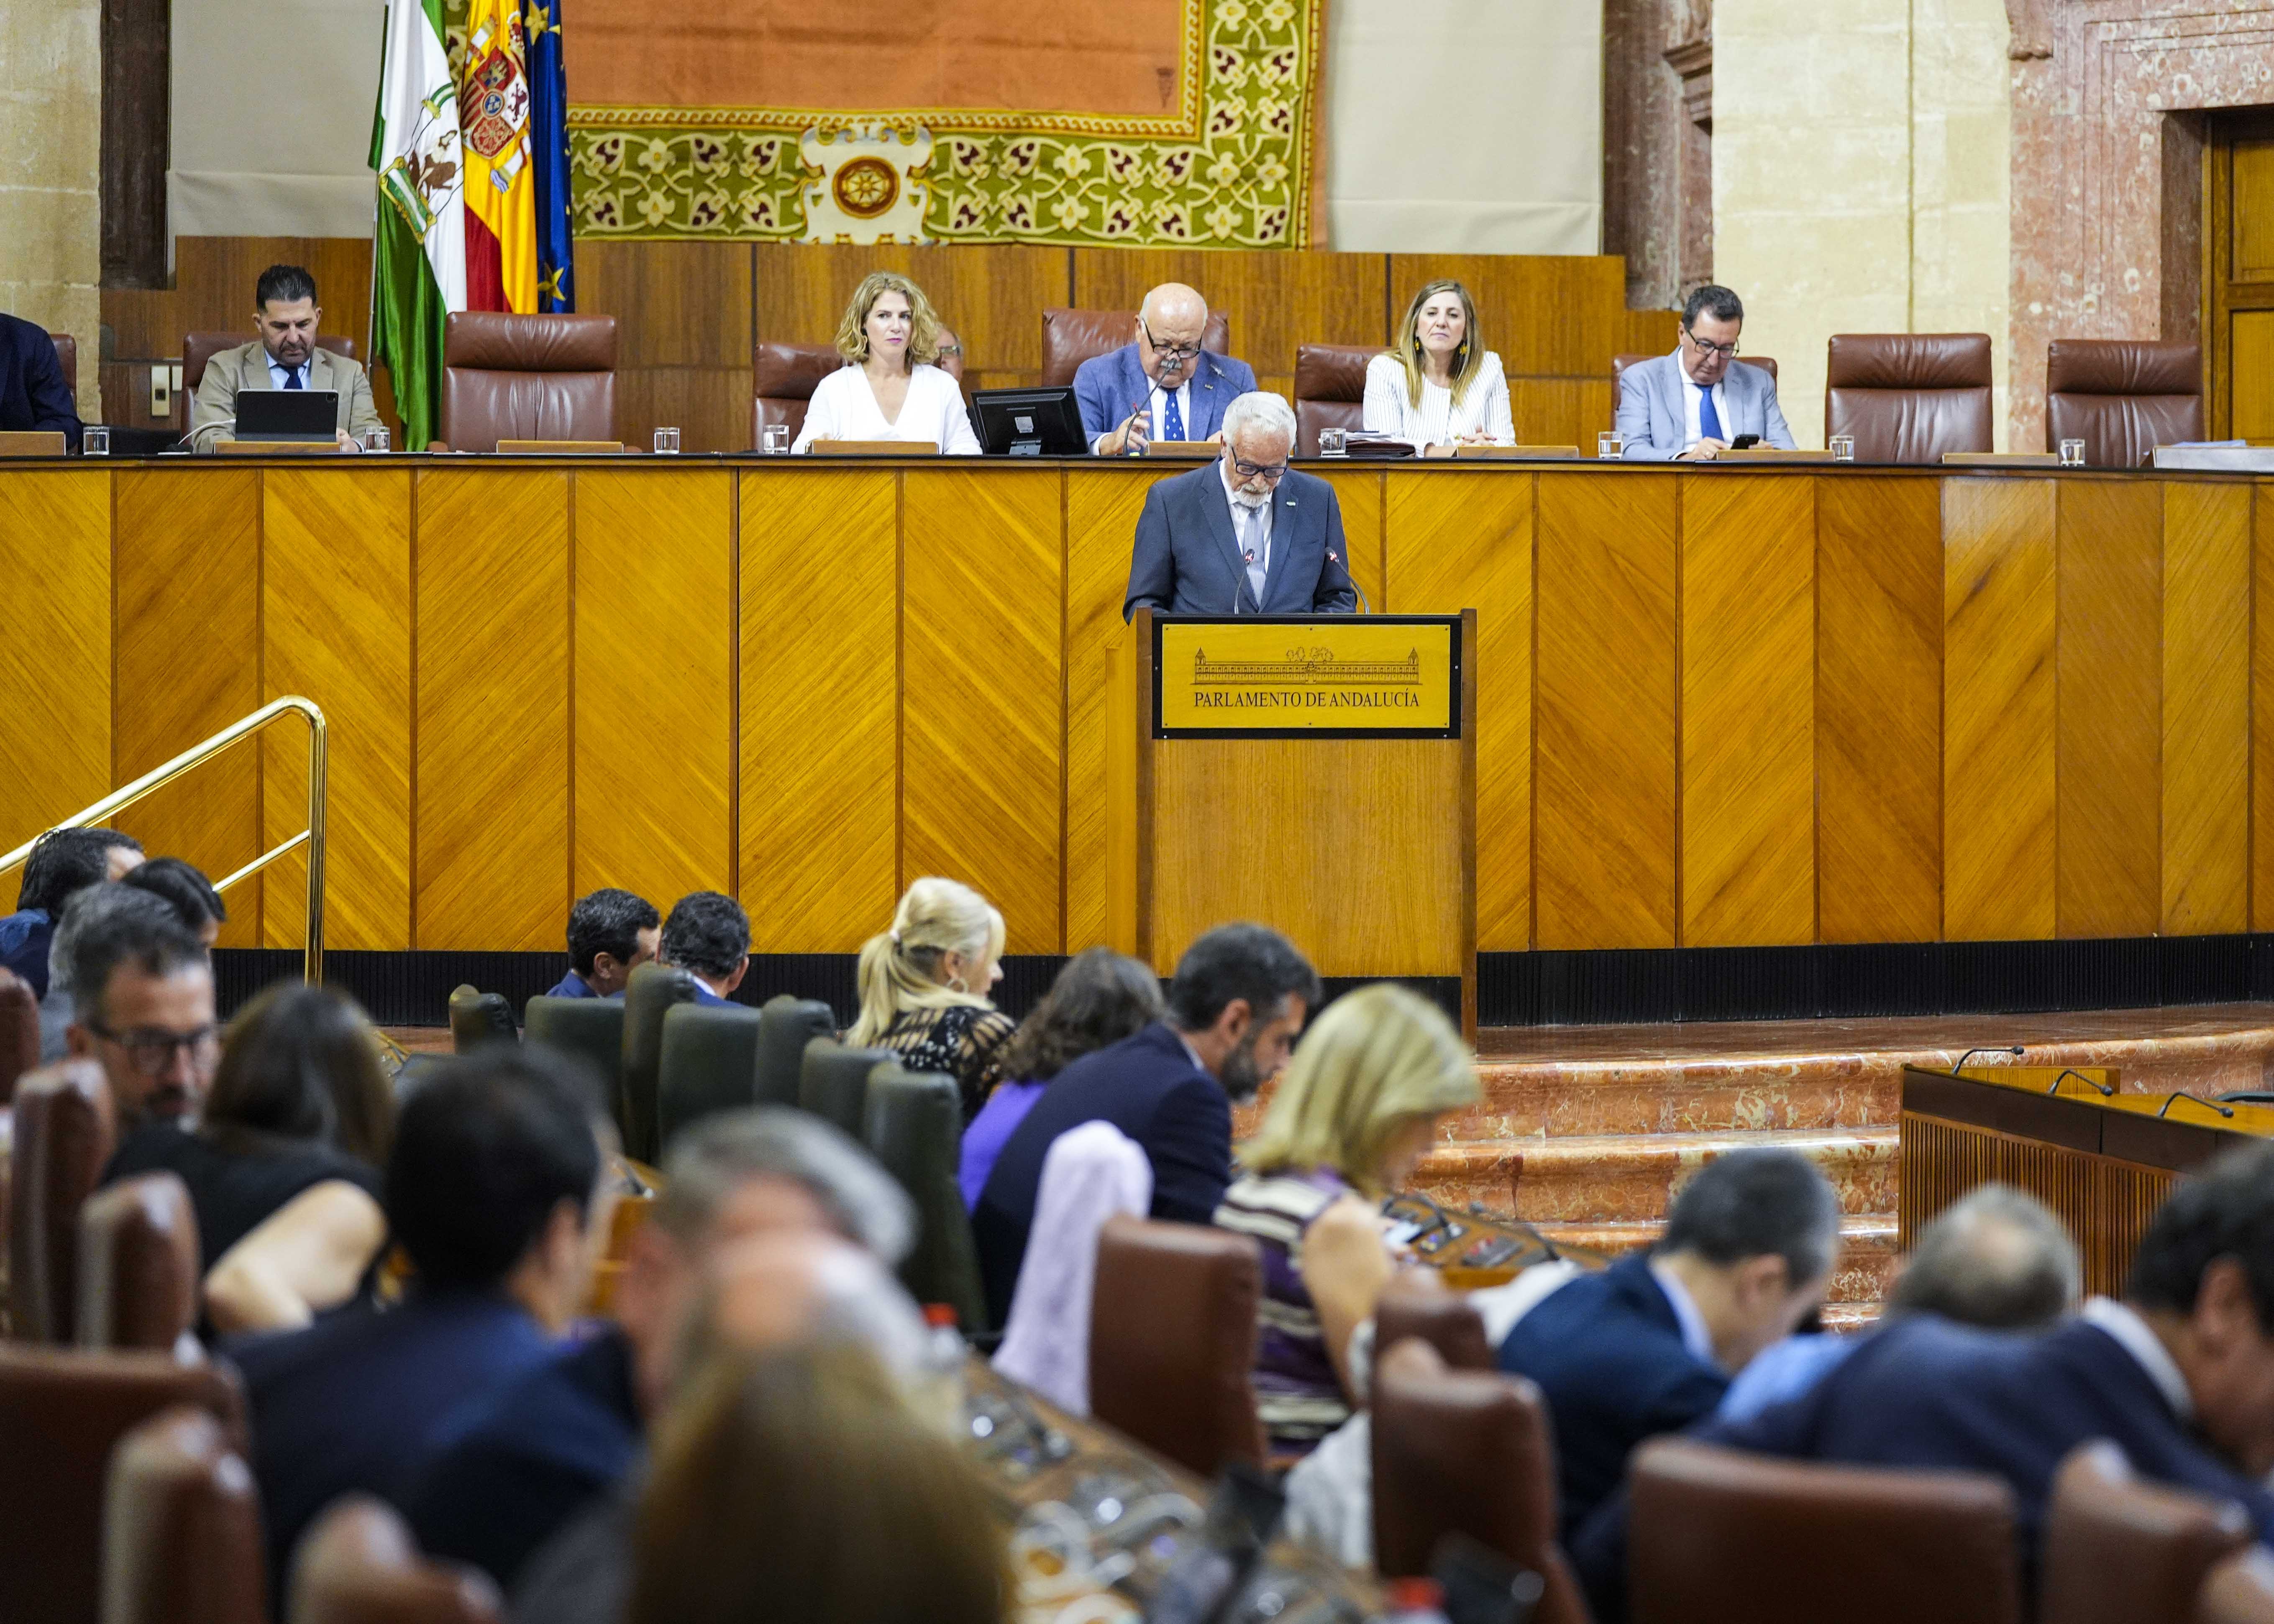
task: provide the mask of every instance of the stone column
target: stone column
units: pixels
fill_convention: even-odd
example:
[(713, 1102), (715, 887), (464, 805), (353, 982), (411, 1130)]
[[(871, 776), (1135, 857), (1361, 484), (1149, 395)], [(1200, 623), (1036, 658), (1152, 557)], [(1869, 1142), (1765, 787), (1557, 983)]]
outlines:
[(77, 338), (81, 377), (75, 379), (83, 417), (98, 418), (101, 78), (100, 13), (96, 0), (6, 0), (0, 8), (0, 310)]

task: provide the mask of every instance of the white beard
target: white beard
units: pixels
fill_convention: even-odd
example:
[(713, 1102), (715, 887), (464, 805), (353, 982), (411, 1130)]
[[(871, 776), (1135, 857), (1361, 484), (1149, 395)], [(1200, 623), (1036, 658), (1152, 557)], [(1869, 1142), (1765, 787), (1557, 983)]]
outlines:
[(1253, 511), (1260, 511), (1268, 507), (1271, 500), (1269, 492), (1256, 494), (1239, 490), (1230, 492), (1231, 500)]

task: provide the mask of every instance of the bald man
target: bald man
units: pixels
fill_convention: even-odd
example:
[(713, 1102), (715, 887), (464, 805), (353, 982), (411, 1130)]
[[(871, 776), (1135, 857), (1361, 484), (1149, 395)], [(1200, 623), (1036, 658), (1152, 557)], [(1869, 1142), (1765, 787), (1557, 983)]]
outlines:
[(1081, 364), (1073, 380), (1087, 436), (1096, 455), (1142, 455), (1149, 440), (1196, 441), (1217, 438), (1225, 411), (1237, 397), (1257, 388), (1254, 372), (1245, 363), (1201, 350), (1209, 312), (1201, 293), (1182, 283), (1166, 283), (1147, 293), (1135, 320), (1133, 342)]

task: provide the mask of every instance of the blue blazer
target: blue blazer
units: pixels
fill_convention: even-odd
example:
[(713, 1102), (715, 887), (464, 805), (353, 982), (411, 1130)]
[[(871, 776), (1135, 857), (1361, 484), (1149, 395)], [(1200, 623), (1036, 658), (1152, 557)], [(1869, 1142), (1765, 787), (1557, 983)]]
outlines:
[(1718, 1365), (1697, 1358), (1684, 1345), (1674, 1306), (1651, 1271), (1645, 1253), (1625, 1256), (1602, 1273), (1575, 1279), (1543, 1299), (1517, 1322), (1499, 1349), (1501, 1368), (1527, 1376), (1540, 1387), (1550, 1411), (1558, 1470), (1562, 1523), (1565, 1538), (1622, 1485), (1632, 1449), (1653, 1435), (1679, 1431), (1713, 1413), (1728, 1381)]
[(64, 379), (52, 338), (43, 327), (12, 316), (0, 315), (0, 432), (64, 432), (70, 451), (79, 449), (81, 424), (75, 409), (72, 381)]
[(1336, 492), (1326, 480), (1291, 469), (1273, 496), (1270, 560), (1262, 604), (1259, 605), (1239, 549), (1219, 460), (1151, 485), (1139, 519), (1124, 610), (1125, 621), (1142, 605), (1163, 612), (1197, 614), (1350, 613), (1358, 602), (1346, 566), (1347, 550)]
[(49, 915), (43, 910), (29, 908), (0, 918), (0, 964), (30, 985), (35, 999), (44, 1000), (48, 992), (49, 960), (53, 928)]
[[(1623, 457), (1628, 460), (1673, 460), (1686, 447), (1686, 406), (1678, 357), (1671, 353), (1630, 367), (1622, 374), (1615, 425), (1623, 440)], [(1759, 436), (1763, 446), (1790, 449), (1796, 443), (1778, 404), (1776, 382), (1765, 369), (1739, 361), (1728, 365), (1721, 386), (1725, 440), (1749, 433)]]
[[(1088, 441), (1094, 449), (1099, 437), (1111, 433), (1141, 405), (1148, 402), (1153, 383), (1143, 372), (1135, 342), (1084, 362), (1077, 370), (1073, 383)], [(1224, 411), (1238, 395), (1256, 390), (1254, 372), (1242, 361), (1202, 351), (1196, 361), (1189, 391), (1186, 437), (1189, 441), (1208, 440), (1221, 429)]]
[(592, 989), (579, 974), (571, 969), (560, 982), (549, 989), (546, 996), (553, 997), (581, 998), (593, 997), (597, 996)]
[(1126, 1040), (1075, 1060), (1053, 1080), (1004, 1146), (973, 1212), (974, 1232), (994, 1324), (1005, 1324), (1033, 1220), (1043, 1158), (1059, 1135), (1090, 1120), (1108, 1121), (1140, 1146), (1151, 1163), (1154, 1183), (1150, 1215), (1158, 1219), (1208, 1224), (1231, 1178), (1230, 1101), (1215, 1078), (1193, 1064), (1178, 1034), (1157, 1021)]

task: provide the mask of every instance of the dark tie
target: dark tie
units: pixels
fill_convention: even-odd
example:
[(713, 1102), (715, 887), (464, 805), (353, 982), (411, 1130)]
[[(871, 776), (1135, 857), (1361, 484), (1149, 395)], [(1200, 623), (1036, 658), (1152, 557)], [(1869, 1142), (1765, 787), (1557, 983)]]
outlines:
[(1712, 387), (1703, 387), (1700, 394), (1699, 421), (1701, 438), (1727, 441), (1715, 409), (1713, 394)]
[(1183, 442), (1186, 439), (1186, 432), (1177, 393), (1173, 390), (1164, 391), (1163, 438), (1166, 442)]
[(305, 387), (301, 380), (300, 370), (297, 365), (285, 367), (286, 378), (284, 387), (289, 390), (301, 390)]

